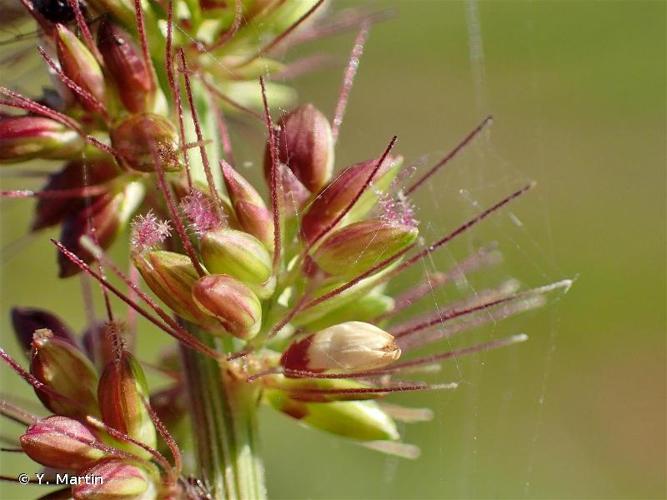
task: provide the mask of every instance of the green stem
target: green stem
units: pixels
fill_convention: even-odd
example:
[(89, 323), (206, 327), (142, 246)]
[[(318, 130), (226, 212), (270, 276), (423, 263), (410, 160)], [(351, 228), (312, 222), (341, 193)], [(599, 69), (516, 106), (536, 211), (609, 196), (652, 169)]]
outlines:
[[(197, 467), (197, 476), (202, 479), (215, 499), (235, 500), (261, 500), (266, 498), (262, 463), (258, 456), (257, 411), (259, 392), (255, 387), (237, 379), (226, 368), (223, 361), (219, 363), (182, 345), (181, 350), (189, 397)], [(184, 327), (202, 341), (222, 352), (220, 341), (200, 331), (197, 326), (183, 322)]]

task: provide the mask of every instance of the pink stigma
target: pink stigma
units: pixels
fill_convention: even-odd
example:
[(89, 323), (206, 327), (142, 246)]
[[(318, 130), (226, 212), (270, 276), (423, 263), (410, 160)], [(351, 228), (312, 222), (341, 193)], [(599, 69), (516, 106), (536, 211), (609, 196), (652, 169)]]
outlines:
[(394, 196), (387, 194), (381, 197), (378, 204), (380, 218), (387, 223), (405, 225), (413, 228), (418, 226), (418, 222), (415, 215), (414, 203), (402, 192)]
[(133, 250), (140, 253), (161, 245), (165, 239), (169, 237), (171, 233), (171, 228), (168, 221), (160, 220), (151, 210), (144, 215), (139, 215), (134, 218), (131, 227), (131, 243)]
[(221, 227), (225, 221), (221, 219), (214, 209), (211, 201), (200, 191), (193, 190), (185, 197), (180, 201), (180, 207), (188, 220), (192, 229), (196, 234), (201, 235), (207, 232)]

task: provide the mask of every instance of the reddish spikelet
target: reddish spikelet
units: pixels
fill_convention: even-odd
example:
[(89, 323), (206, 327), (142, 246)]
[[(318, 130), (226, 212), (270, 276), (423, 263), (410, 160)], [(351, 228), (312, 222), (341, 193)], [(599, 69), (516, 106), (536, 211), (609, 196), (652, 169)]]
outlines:
[(319, 193), (304, 215), (301, 225), (301, 233), (310, 248), (337, 226), (340, 221), (346, 216), (365, 192), (379, 176), (382, 171), (391, 167), (394, 162), (389, 155), (397, 140), (397, 136), (394, 136), (378, 159), (359, 163), (347, 168), (325, 187)]
[(234, 108), (253, 117), (254, 118), (263, 122), (264, 120), (263, 116), (255, 111), (239, 103), (228, 96), (224, 94), (212, 84), (202, 75), (201, 80), (204, 85), (211, 94), (222, 101)]
[(227, 219), (221, 218), (219, 213), (215, 211), (212, 202), (201, 191), (193, 190), (180, 201), (180, 208), (186, 217), (190, 222), (190, 227), (194, 233), (200, 236), (209, 231), (217, 229), (223, 226)]
[(161, 220), (151, 211), (143, 215), (138, 215), (133, 221), (131, 225), (131, 235), (130, 240), (133, 251), (141, 253), (159, 246), (171, 235), (171, 227), (168, 221)]

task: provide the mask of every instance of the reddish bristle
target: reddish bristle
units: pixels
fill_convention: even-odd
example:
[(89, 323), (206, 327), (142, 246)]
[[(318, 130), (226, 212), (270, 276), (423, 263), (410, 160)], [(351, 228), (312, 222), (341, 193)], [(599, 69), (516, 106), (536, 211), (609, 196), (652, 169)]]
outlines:
[(36, 48), (46, 63), (64, 84), (88, 106), (104, 117), (105, 121), (110, 122), (110, 117), (103, 103), (94, 96), (84, 89), (63, 73), (59, 66), (49, 57), (44, 49), (40, 45)]
[(484, 129), (484, 127), (492, 121), (493, 117), (489, 115), (474, 129), (456, 146), (432, 167), (421, 177), (405, 190), (405, 194), (409, 195), (415, 191), (421, 186), (433, 175), (441, 168), (444, 166), (452, 159)]
[(340, 128), (342, 124), (349, 97), (359, 65), (360, 59), (363, 53), (364, 47), (367, 40), (370, 26), (369, 22), (363, 22), (355, 40), (341, 86), (332, 124), (332, 134), (335, 142), (337, 141)]
[[(170, 0), (168, 6), (167, 35), (165, 53), (165, 60), (168, 83), (173, 98), (176, 105), (179, 127), (179, 132), (181, 144), (185, 144), (185, 132), (183, 107), (181, 99), (180, 89), (176, 81), (174, 72), (173, 53), (173, 0)], [(188, 189), (192, 189), (192, 182), (189, 159), (189, 156), (186, 148), (183, 148), (183, 157), (188, 185)]]
[(74, 13), (77, 26), (79, 29), (86, 45), (98, 62), (102, 62), (102, 57), (95, 43), (84, 17), (78, 0), (68, 0), (69, 7), (71, 8)]
[(197, 111), (192, 92), (189, 71), (184, 51), (179, 49), (179, 55), (182, 72), (184, 78), (186, 94), (197, 138), (200, 144), (200, 153), (209, 190), (211, 196), (215, 202), (214, 207), (221, 219), (223, 218), (222, 207), (222, 203), (216, 187), (205, 146), (203, 144), (204, 139)]
[(206, 52), (210, 52), (222, 46), (232, 38), (236, 33), (241, 25), (243, 18), (243, 0), (234, 0), (234, 18), (232, 24), (229, 29), (222, 34), (215, 42), (206, 48)]
[(293, 24), (283, 31), (278, 36), (265, 46), (261, 48), (253, 55), (239, 63), (236, 67), (242, 67), (252, 62), (266, 54), (276, 47), (279, 44), (287, 37), (300, 25), (314, 13), (324, 2), (324, 0), (320, 0), (298, 19)]
[(282, 183), (278, 183), (277, 179), (278, 173), (278, 154), (277, 150), (278, 146), (273, 123), (270, 113), (266, 92), (264, 78), (260, 77), (260, 82), (262, 98), (269, 141), (269, 149), (271, 161), (270, 176), (270, 188), (271, 206), (273, 214), (274, 230), (274, 252), (273, 261), (274, 269), (278, 268), (281, 256), (281, 230), (280, 201), (282, 197), (278, 190), (282, 188)]
[(384, 279), (388, 279), (398, 274), (422, 259), (480, 222), (504, 206), (534, 187), (535, 183), (530, 183), (504, 198), (492, 206), (483, 211), (454, 230), (442, 238), (399, 265), (396, 269), (392, 270)]

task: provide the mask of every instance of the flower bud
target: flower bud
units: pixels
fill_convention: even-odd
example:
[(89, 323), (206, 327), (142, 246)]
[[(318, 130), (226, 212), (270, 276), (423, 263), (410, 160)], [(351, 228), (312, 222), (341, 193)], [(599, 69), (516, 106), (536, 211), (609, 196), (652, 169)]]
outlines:
[(407, 225), (387, 222), (377, 219), (371, 219), (351, 224), (331, 233), (317, 249), (310, 255), (319, 267), (330, 274), (350, 276), (360, 274), (410, 246), (417, 239), (418, 231), (416, 227)]
[(119, 123), (111, 130), (110, 135), (112, 146), (118, 153), (127, 167), (132, 170), (151, 173), (156, 170), (156, 161), (160, 162), (162, 169), (166, 171), (176, 171), (180, 170), (178, 132), (169, 119), (159, 115), (147, 113), (131, 115)]
[(104, 452), (91, 445), (97, 442), (95, 435), (85, 426), (77, 420), (57, 415), (42, 419), (30, 425), (26, 431), (20, 438), (21, 447), (28, 456), (37, 462), (48, 467), (53, 467), (60, 470), (64, 469), (77, 471), (87, 468), (104, 456)]
[(258, 333), (261, 326), (262, 307), (260, 301), (250, 288), (235, 279), (225, 275), (217, 274), (203, 277), (196, 282), (193, 288), (192, 294), (195, 302), (202, 311), (216, 318), (222, 325), (227, 332), (241, 339), (248, 339), (253, 337)]
[[(301, 183), (310, 191), (317, 192), (330, 180), (333, 171), (334, 155), (334, 143), (331, 127), (326, 117), (312, 104), (307, 104), (299, 107), (281, 118), (278, 124), (280, 128), (278, 140), (278, 161), (287, 165)], [(265, 148), (264, 169), (266, 179), (270, 178), (271, 158), (269, 143)]]
[(48, 118), (27, 115), (29, 116), (0, 116), (0, 163), (24, 161), (38, 158), (51, 159), (67, 159), (75, 155), (83, 149), (84, 141), (78, 133), (55, 121)]
[(41, 329), (34, 333), (32, 345), (32, 356), (30, 370), (35, 377), (63, 398), (58, 397), (50, 392), (35, 390), (36, 394), (45, 406), (56, 414), (74, 417), (84, 417), (88, 415), (98, 415), (96, 392), (98, 378), (94, 367), (90, 361), (78, 348), (56, 336), (49, 330)]
[[(123, 351), (119, 358), (108, 363), (99, 381), (98, 390), (99, 407), (104, 423), (153, 448), (157, 447), (156, 430), (146, 406), (149, 397), (148, 390), (143, 370), (137, 361), (129, 352)], [(136, 446), (124, 443), (124, 448), (130, 448), (135, 453), (143, 457), (149, 458), (150, 454), (145, 450)]]
[(72, 488), (73, 497), (77, 500), (112, 500), (145, 499), (157, 498), (157, 493), (148, 473), (144, 468), (130, 461), (117, 459), (112, 459), (103, 461), (86, 471), (86, 476), (98, 480), (82, 481)]
[(36, 330), (45, 329), (49, 330), (55, 337), (73, 346), (76, 346), (76, 341), (73, 333), (65, 323), (58, 317), (45, 310), (25, 307), (15, 307), (11, 309), (11, 320), (14, 331), (20, 346), (28, 353), (32, 350), (33, 335)]
[(261, 298), (267, 298), (273, 291), (275, 282), (272, 278), (272, 262), (271, 257), (266, 248), (258, 239), (247, 233), (231, 229), (219, 229), (221, 230), (206, 232), (200, 241), (200, 246), (202, 258), (206, 267), (211, 273), (228, 275), (245, 283)]
[(273, 250), (274, 238), (273, 232), (274, 228), (273, 219), (271, 213), (267, 208), (263, 200), (252, 185), (227, 163), (223, 162), (221, 164), (226, 188), (235, 211), (239, 223), (244, 230), (254, 236), (264, 244), (269, 250)]
[(264, 244), (267, 249), (272, 253), (274, 248), (274, 222), (270, 211), (263, 206), (244, 201), (240, 201), (234, 204), (235, 212), (238, 220), (243, 230), (251, 234)]
[(103, 57), (106, 67), (116, 84), (121, 101), (128, 111), (135, 113), (145, 112), (152, 109), (156, 91), (154, 80), (151, 73), (151, 69), (146, 64), (140, 51), (132, 41), (132, 37), (122, 29), (105, 18), (100, 24), (98, 31), (98, 47)]
[(396, 440), (400, 437), (393, 420), (373, 401), (351, 401), (317, 402), (311, 403), (299, 401), (289, 397), (287, 393), (279, 390), (267, 389), (264, 394), (270, 405), (275, 409), (296, 419), (311, 427), (351, 439), (362, 441)]
[(335, 371), (346, 372), (371, 370), (383, 367), (398, 359), (401, 353), (400, 349), (396, 344), (392, 335), (371, 324), (357, 321), (351, 321), (329, 327), (292, 343), (283, 354), (281, 358), (281, 364), (285, 370), (320, 372), (327, 371)]
[[(44, 191), (72, 190), (80, 189), (84, 194), (86, 186), (94, 186), (104, 184), (118, 176), (119, 171), (115, 165), (109, 161), (101, 160), (89, 160), (85, 161), (71, 161), (61, 170), (51, 175), (43, 188)], [(81, 196), (73, 197), (40, 197), (36, 205), (34, 219), (31, 228), (34, 231), (58, 224), (68, 215), (83, 209), (91, 197)]]
[[(59, 23), (56, 27), (56, 45), (59, 62), (60, 61), (63, 73), (75, 83), (94, 97), (102, 104), (105, 100), (105, 87), (104, 76), (100, 67), (94, 56), (82, 42), (77, 38), (75, 34)], [(86, 106), (85, 101), (81, 102)]]
[[(301, 222), (301, 232), (304, 239), (308, 242), (315, 240), (349, 205), (365, 185), (376, 167), (379, 159), (373, 159), (350, 166), (342, 172), (329, 184), (320, 191), (304, 215)], [(384, 188), (386, 184), (392, 180), (400, 163), (400, 158), (392, 157), (387, 157), (373, 177), (369, 186), (347, 215), (346, 220), (355, 220), (368, 211), (377, 200), (376, 192)], [(363, 198), (367, 195), (372, 197), (367, 200)]]
[(192, 294), (193, 287), (199, 276), (188, 257), (177, 253), (165, 251), (151, 251), (134, 257), (134, 262), (147, 285), (163, 302), (179, 316), (191, 322), (204, 326), (212, 324), (212, 318), (201, 311), (194, 301)]
[[(103, 249), (108, 248), (143, 199), (144, 187), (138, 182), (132, 182), (126, 186), (124, 191), (114, 193), (110, 192), (97, 196), (84, 205), (82, 209), (67, 216), (63, 221), (60, 239), (65, 246), (85, 262), (89, 263), (95, 261), (94, 255), (83, 247), (80, 240), (82, 236), (89, 236)], [(73, 276), (79, 272), (79, 267), (73, 263), (61, 252), (58, 256), (59, 274), (61, 278)]]

